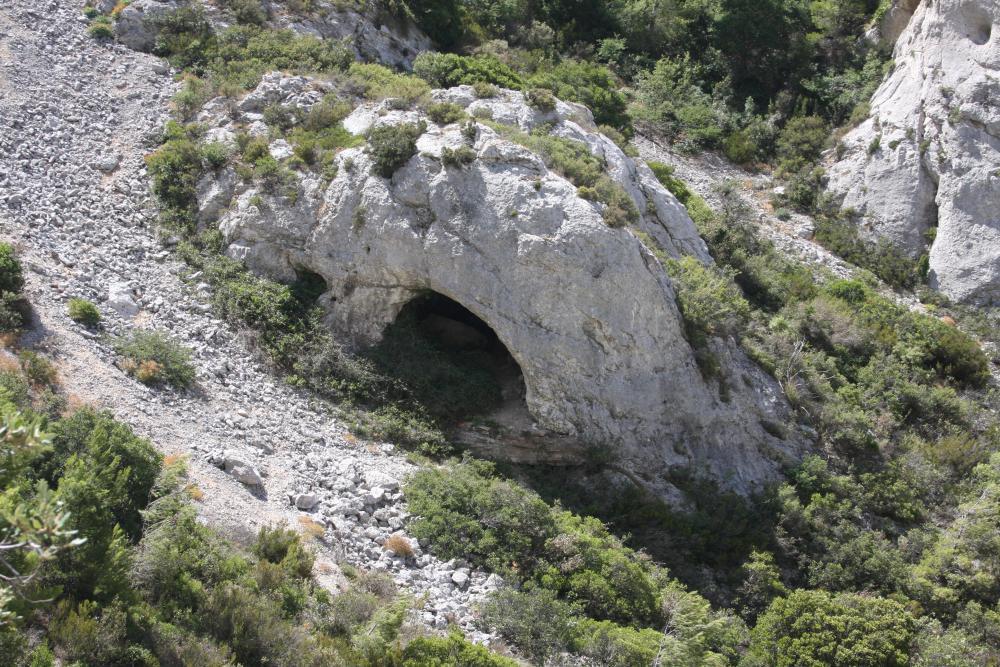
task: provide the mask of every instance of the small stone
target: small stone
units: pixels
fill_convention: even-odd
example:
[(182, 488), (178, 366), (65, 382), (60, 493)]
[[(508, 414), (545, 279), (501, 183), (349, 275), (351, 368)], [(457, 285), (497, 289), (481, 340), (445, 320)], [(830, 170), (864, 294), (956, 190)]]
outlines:
[(320, 501), (318, 496), (313, 493), (302, 493), (295, 495), (293, 503), (298, 509), (305, 510), (309, 510), (317, 506)]

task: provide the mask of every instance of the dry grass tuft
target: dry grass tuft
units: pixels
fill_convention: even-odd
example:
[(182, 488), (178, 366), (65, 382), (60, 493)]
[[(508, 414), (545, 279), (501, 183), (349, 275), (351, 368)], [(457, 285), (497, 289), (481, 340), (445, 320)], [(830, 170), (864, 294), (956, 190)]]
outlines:
[(18, 358), (8, 354), (0, 354), (0, 372), (5, 373), (11, 373), (19, 376), (22, 375), (22, 369)]
[(322, 540), (325, 534), (325, 528), (324, 524), (314, 520), (308, 516), (302, 515), (297, 518), (303, 533), (307, 536), (315, 540)]
[(393, 553), (398, 556), (405, 558), (410, 558), (414, 556), (414, 550), (412, 544), (408, 538), (400, 534), (393, 534), (387, 538), (383, 546), (384, 549)]
[(186, 493), (188, 494), (191, 499), (197, 502), (201, 502), (204, 500), (205, 494), (203, 490), (195, 483), (189, 483), (185, 488)]

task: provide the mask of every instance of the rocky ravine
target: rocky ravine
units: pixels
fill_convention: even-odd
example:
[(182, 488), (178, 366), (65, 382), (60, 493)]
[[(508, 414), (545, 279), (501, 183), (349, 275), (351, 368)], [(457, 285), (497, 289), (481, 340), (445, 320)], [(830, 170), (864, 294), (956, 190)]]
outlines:
[(929, 246), (930, 284), (953, 299), (978, 303), (1000, 303), (1000, 68), (1000, 5), (994, 0), (922, 0), (910, 17), (916, 2), (897, 2), (887, 30), (890, 37), (909, 18), (894, 47), (894, 69), (872, 97), (870, 117), (844, 137), (842, 153), (829, 169), (829, 190), (845, 209), (855, 209), (863, 232), (885, 238), (916, 258)]
[[(338, 584), (335, 562), (343, 559), (363, 567), (389, 570), (404, 589), (428, 596), (420, 618), (430, 626), (443, 627), (453, 617), (474, 639), (489, 640), (471, 628), (471, 604), (499, 581), (456, 562), (443, 563), (417, 549), (417, 558), (408, 562), (388, 556), (379, 544), (405, 525), (407, 514), (398, 484), (413, 468), (389, 446), (354, 441), (328, 410), (282, 384), (257, 365), (233, 333), (212, 316), (203, 290), (157, 241), (143, 159), (167, 116), (167, 102), (176, 88), (166, 68), (158, 59), (117, 46), (97, 44), (86, 35), (86, 23), (73, 3), (53, 2), (31, 5), (2, 0), (0, 12), (0, 235), (17, 243), (28, 269), (27, 295), (38, 316), (28, 342), (48, 350), (58, 364), (66, 392), (110, 410), (167, 453), (190, 454), (192, 479), (205, 493), (199, 512), (206, 522), (235, 532), (256, 531), (259, 526), (284, 520), (295, 527), (301, 515), (328, 525), (324, 541), (318, 543), (318, 571), (327, 585)], [(138, 327), (164, 329), (196, 351), (199, 390), (191, 395), (151, 390), (126, 377), (116, 366), (108, 345), (68, 320), (64, 303), (70, 295), (91, 298), (103, 309), (111, 336)], [(262, 484), (246, 486), (235, 478), (253, 482), (259, 473)]]

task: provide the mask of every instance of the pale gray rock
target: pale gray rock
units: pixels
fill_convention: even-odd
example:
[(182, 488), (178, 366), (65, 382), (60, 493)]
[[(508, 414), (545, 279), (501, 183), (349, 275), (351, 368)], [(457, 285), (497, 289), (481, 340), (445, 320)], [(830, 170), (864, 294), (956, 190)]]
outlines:
[(908, 23), (921, 0), (893, 0), (884, 14), (878, 26), (880, 37), (889, 44), (894, 44), (908, 24)]
[(217, 219), (222, 211), (228, 207), (234, 195), (238, 181), (235, 171), (231, 167), (226, 167), (219, 172), (206, 174), (197, 184), (196, 191), (198, 206), (198, 221), (204, 223), (211, 222)]
[(841, 157), (829, 167), (829, 191), (844, 209), (854, 209), (864, 235), (885, 238), (914, 258), (926, 252), (932, 227), (937, 229), (929, 251), (930, 283), (952, 299), (970, 302), (1000, 302), (1000, 103), (1000, 39), (996, 28), (1000, 20), (1000, 4), (992, 0), (926, 0), (920, 3), (896, 42), (894, 53), (895, 68), (872, 97), (870, 117), (844, 137)]
[(318, 495), (314, 493), (301, 493), (294, 496), (293, 501), (295, 507), (301, 510), (308, 510), (312, 509), (318, 505), (320, 501), (320, 499)]
[(127, 282), (117, 281), (111, 283), (108, 288), (108, 306), (118, 314), (122, 318), (128, 319), (136, 315), (139, 311), (139, 307), (136, 301), (132, 287)]
[[(548, 169), (538, 156), (482, 124), (470, 145), (478, 159), (463, 167), (443, 167), (441, 150), (468, 144), (457, 123), (443, 128), (432, 124), (417, 141), (418, 153), (389, 180), (373, 174), (370, 156), (360, 147), (339, 153), (337, 176), (325, 187), (311, 177), (301, 179), (297, 197), (277, 197), (252, 188), (242, 193), (219, 221), (229, 256), (245, 261), (254, 271), (290, 281), (303, 269), (322, 275), (330, 289), (321, 299), (329, 326), (348, 344), (359, 347), (376, 342), (406, 303), (430, 289), (465, 306), (493, 329), (523, 371), (527, 407), (539, 427), (553, 433), (613, 446), (621, 464), (657, 487), (668, 467), (692, 465), (742, 492), (774, 477), (782, 459), (801, 450), (794, 434), (782, 441), (763, 426), (787, 420), (789, 411), (777, 384), (729, 344), (721, 343), (730, 393), (724, 401), (715, 382), (703, 379), (684, 335), (672, 285), (661, 264), (631, 229), (611, 229), (602, 219), (602, 204), (580, 198), (574, 185)], [(553, 133), (582, 142), (606, 161), (608, 171), (632, 197), (641, 216), (636, 225), (669, 257), (692, 255), (707, 263), (713, 261), (684, 209), (643, 164), (636, 163), (597, 130), (585, 108), (560, 102), (553, 114), (538, 114), (513, 90), (488, 101), (498, 116), (515, 119), (522, 131), (550, 121)], [(363, 105), (344, 124), (359, 135), (375, 124), (425, 120), (419, 112), (394, 110), (385, 105)], [(470, 88), (434, 92), (436, 98), (470, 104)]]

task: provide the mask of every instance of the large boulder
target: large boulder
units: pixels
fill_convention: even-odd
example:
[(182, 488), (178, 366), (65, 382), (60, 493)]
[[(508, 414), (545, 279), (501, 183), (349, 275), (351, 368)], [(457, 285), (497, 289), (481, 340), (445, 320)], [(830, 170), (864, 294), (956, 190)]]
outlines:
[[(839, 159), (829, 168), (829, 191), (844, 209), (854, 209), (864, 234), (885, 238), (915, 258), (929, 250), (930, 284), (957, 301), (1000, 303), (1000, 95), (1000, 37), (995, 27), (1000, 23), (1000, 4), (992, 0), (923, 0), (895, 43), (893, 71), (872, 97), (870, 117), (844, 137)], [(902, 17), (913, 3), (897, 3)]]
[[(611, 228), (602, 217), (603, 205), (580, 197), (574, 184), (547, 168), (540, 156), (483, 123), (472, 140), (456, 123), (440, 127), (415, 110), (400, 111), (387, 104), (361, 106), (344, 123), (353, 132), (363, 134), (373, 125), (427, 120), (427, 129), (417, 142), (417, 153), (389, 179), (373, 173), (371, 156), (361, 147), (337, 155), (337, 176), (327, 184), (312, 176), (300, 177), (297, 197), (272, 196), (252, 187), (241, 194), (219, 222), (230, 253), (258, 272), (289, 281), (302, 269), (322, 275), (330, 289), (321, 297), (329, 325), (342, 340), (359, 347), (375, 343), (406, 304), (429, 289), (460, 303), (493, 329), (523, 371), (527, 407), (540, 428), (615, 447), (621, 464), (655, 486), (671, 466), (691, 466), (742, 492), (774, 477), (784, 457), (798, 452), (798, 440), (776, 437), (789, 412), (776, 382), (747, 360), (734, 344), (717, 343), (727, 389), (703, 378), (685, 336), (670, 279), (645, 242), (653, 243), (669, 256), (692, 255), (709, 264), (712, 260), (687, 213), (644, 165), (634, 161), (595, 127), (587, 109), (559, 102), (553, 112), (541, 112), (529, 106), (520, 92), (506, 91), (489, 100), (477, 100), (469, 87), (433, 93), (475, 111), (484, 105), (525, 132), (544, 124), (553, 134), (581, 141), (606, 160), (607, 170), (633, 199), (641, 216), (632, 228)], [(444, 166), (440, 158), (445, 148), (470, 148), (476, 157), (469, 164)]]

